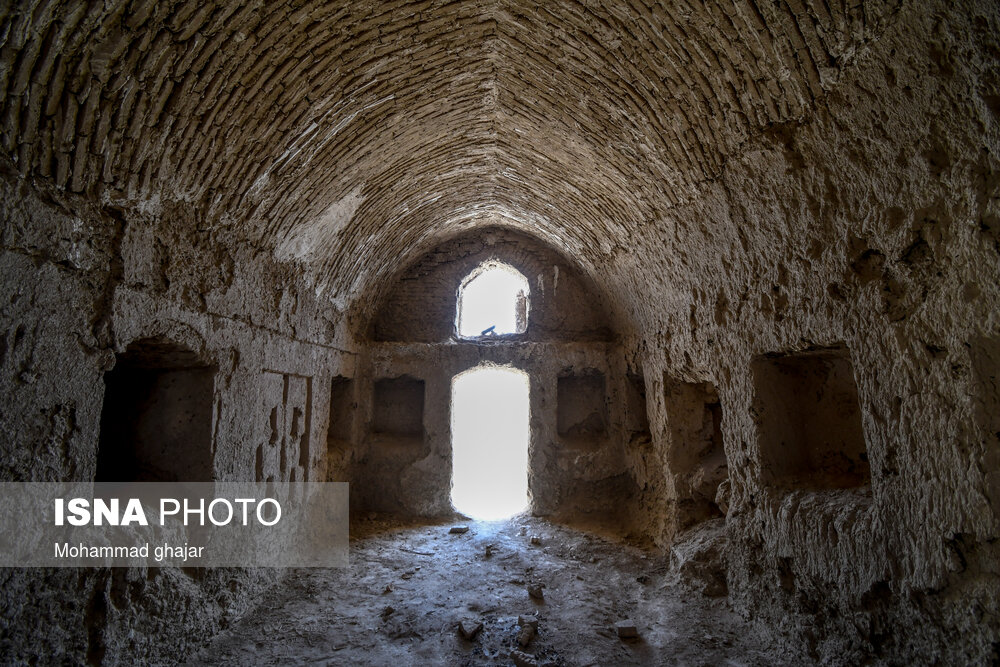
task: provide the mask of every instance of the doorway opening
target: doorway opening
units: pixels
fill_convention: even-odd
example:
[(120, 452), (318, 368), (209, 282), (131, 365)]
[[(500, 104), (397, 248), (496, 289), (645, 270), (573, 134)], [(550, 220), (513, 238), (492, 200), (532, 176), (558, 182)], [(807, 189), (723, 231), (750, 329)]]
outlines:
[(525, 276), (508, 264), (496, 261), (488, 261), (480, 265), (468, 275), (459, 287), (456, 326), (460, 338), (476, 338), (485, 336), (519, 334), (526, 331), (527, 325), (529, 284)]
[(527, 470), (530, 432), (529, 421), (529, 379), (527, 373), (510, 367), (480, 366), (455, 376), (452, 383), (451, 422), (453, 454), (452, 503), (457, 511), (476, 519), (491, 520), (506, 518), (526, 509), (528, 505)]

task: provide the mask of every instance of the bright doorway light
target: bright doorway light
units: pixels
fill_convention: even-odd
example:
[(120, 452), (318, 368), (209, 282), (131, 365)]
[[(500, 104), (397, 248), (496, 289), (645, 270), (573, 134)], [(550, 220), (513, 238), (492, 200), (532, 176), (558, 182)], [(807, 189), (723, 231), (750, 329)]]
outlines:
[(463, 282), (459, 290), (458, 300), (457, 329), (460, 337), (475, 337), (494, 334), (499, 335), (521, 333), (526, 331), (529, 287), (526, 277), (509, 265), (491, 260), (477, 267)]
[(527, 508), (527, 473), (529, 430), (529, 379), (525, 372), (509, 367), (480, 366), (455, 377), (452, 386), (452, 413), (453, 473), (452, 502), (457, 510), (476, 519), (492, 520), (506, 518)]

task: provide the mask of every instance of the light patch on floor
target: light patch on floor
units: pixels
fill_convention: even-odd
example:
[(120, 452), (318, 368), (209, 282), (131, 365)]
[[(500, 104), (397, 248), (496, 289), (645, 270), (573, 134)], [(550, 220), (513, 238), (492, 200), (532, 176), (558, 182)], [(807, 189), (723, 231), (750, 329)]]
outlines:
[[(671, 563), (681, 559), (580, 532), (523, 514), (502, 522), (471, 522), (465, 534), (449, 534), (450, 524), (411, 525), (371, 518), (351, 526), (351, 564), (349, 568), (294, 570), (265, 596), (258, 608), (215, 638), (188, 663), (196, 665), (512, 665), (512, 651), (523, 651), (539, 666), (674, 665), (795, 665), (810, 662), (805, 656), (782, 652), (731, 611), (725, 596), (705, 594), (709, 587)], [(518, 644), (518, 616), (537, 617), (538, 633), (525, 647)], [(621, 639), (615, 625), (628, 618), (636, 624), (639, 638)], [(457, 626), (464, 620), (484, 627), (472, 640), (462, 637)], [(720, 561), (700, 561), (697, 569), (722, 574)], [(711, 531), (714, 540), (724, 539), (724, 525), (719, 519)], [(528, 587), (541, 585), (544, 599), (531, 598)], [(720, 553), (699, 547), (699, 553)]]

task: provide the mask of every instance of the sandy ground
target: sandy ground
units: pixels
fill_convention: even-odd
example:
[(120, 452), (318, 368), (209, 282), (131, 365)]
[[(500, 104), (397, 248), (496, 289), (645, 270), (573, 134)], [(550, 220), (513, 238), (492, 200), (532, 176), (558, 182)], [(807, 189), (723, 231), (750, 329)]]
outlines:
[[(266, 595), (258, 608), (212, 641), (189, 661), (201, 665), (321, 664), (326, 665), (513, 665), (512, 650), (521, 650), (539, 665), (772, 665), (799, 662), (777, 654), (728, 608), (723, 592), (702, 580), (681, 577), (677, 557), (646, 550), (523, 515), (502, 522), (461, 522), (470, 528), (465, 534), (448, 533), (453, 524), (409, 525), (372, 520), (353, 525), (349, 569), (297, 569)], [(518, 646), (518, 615), (537, 616), (538, 633), (525, 649)], [(626, 619), (636, 622), (638, 639), (619, 639), (615, 624)], [(457, 624), (464, 619), (484, 626), (472, 641), (461, 636)], [(527, 588), (541, 583), (544, 600), (532, 599)]]

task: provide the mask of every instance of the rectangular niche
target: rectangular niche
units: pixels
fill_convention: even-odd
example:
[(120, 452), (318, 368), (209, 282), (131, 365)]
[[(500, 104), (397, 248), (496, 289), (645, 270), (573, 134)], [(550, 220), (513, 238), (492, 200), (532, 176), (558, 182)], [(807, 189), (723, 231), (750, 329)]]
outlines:
[(715, 386), (710, 382), (679, 382), (664, 374), (664, 404), (670, 439), (670, 468), (674, 477), (677, 496), (678, 522), (681, 528), (725, 514), (717, 502), (719, 487), (728, 477), (728, 467), (721, 427), (722, 419), (722, 406)]
[(374, 390), (374, 399), (372, 425), (372, 433), (406, 439), (419, 439), (423, 437), (424, 427), (424, 405), (425, 381), (408, 376), (395, 378), (385, 378), (376, 380)]
[(356, 406), (354, 399), (354, 381), (350, 377), (336, 376), (332, 379), (331, 386), (329, 420), (327, 440), (329, 449), (340, 449), (349, 447), (353, 439), (353, 425)]
[(845, 346), (758, 357), (751, 363), (755, 388), (754, 408), (757, 416), (763, 482), (775, 488), (816, 490), (860, 487), (870, 483), (870, 469), (862, 425), (860, 405), (851, 359)]
[(131, 345), (125, 353), (118, 355), (115, 367), (104, 375), (105, 392), (102, 410), (95, 482), (204, 482), (213, 480), (212, 424), (213, 420), (215, 367), (203, 364), (188, 350), (167, 342), (146, 341)]
[(628, 374), (626, 378), (626, 426), (629, 442), (633, 444), (648, 443), (651, 439), (647, 410), (646, 388), (644, 377), (638, 374)]
[(608, 413), (606, 395), (606, 383), (604, 373), (591, 369), (580, 374), (566, 375), (558, 377), (557, 392), (557, 432), (566, 444), (584, 446), (597, 444), (607, 435)]

